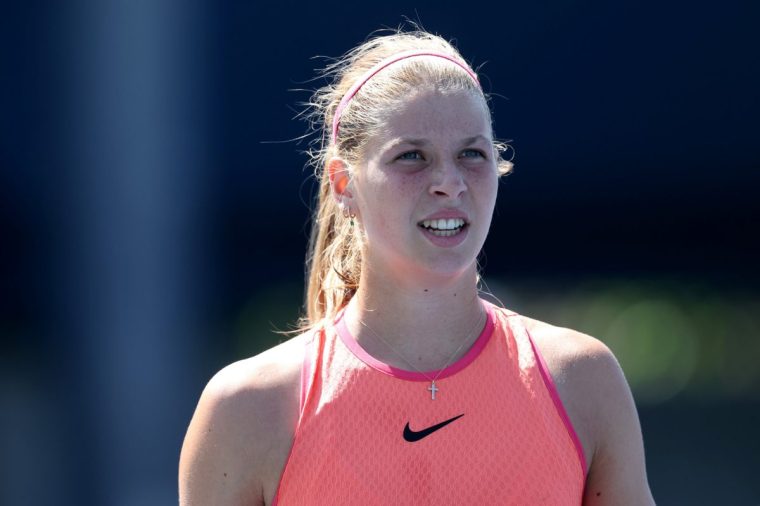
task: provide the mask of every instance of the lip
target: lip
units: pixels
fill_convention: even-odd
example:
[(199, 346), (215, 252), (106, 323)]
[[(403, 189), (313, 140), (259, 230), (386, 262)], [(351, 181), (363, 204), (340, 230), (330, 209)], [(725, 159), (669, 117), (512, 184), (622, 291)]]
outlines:
[(460, 218), (464, 220), (465, 224), (469, 224), (470, 221), (466, 213), (460, 210), (456, 209), (443, 209), (436, 212), (419, 220), (418, 224), (420, 224), (424, 221), (428, 220), (443, 219), (451, 219)]
[[(427, 240), (439, 247), (448, 248), (457, 246), (463, 242), (468, 235), (470, 222), (469, 218), (464, 211), (457, 209), (442, 209), (427, 216), (418, 222), (418, 227)], [(425, 220), (448, 219), (456, 219), (458, 218), (464, 220), (465, 224), (459, 233), (453, 236), (437, 236), (421, 225)]]
[(421, 232), (426, 239), (438, 247), (449, 248), (455, 247), (464, 242), (469, 232), (469, 225), (465, 224), (461, 231), (455, 235), (451, 236), (438, 236), (421, 226), (418, 227)]

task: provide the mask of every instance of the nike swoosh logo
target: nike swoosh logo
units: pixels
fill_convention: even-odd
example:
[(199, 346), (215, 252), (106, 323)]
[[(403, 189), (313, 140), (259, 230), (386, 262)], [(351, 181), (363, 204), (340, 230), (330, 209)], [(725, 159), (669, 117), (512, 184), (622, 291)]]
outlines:
[(410, 430), (409, 421), (404, 428), (403, 435), (404, 439), (409, 442), (416, 442), (426, 437), (465, 415), (461, 414), (450, 419), (424, 429), (419, 431)]

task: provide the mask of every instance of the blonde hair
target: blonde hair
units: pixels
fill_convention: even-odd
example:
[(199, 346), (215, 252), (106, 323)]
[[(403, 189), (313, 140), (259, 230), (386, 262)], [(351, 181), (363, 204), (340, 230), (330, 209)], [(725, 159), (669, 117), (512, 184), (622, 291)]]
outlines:
[[(431, 87), (439, 91), (469, 91), (483, 98), (484, 107), (490, 119), (487, 96), (465, 70), (441, 58), (409, 58), (382, 70), (367, 81), (344, 109), (340, 117), (340, 131), (334, 143), (331, 138), (331, 129), (336, 108), (351, 86), (376, 64), (395, 54), (412, 50), (428, 50), (446, 54), (467, 65), (456, 49), (442, 37), (420, 30), (406, 32), (396, 31), (389, 35), (377, 35), (347, 53), (324, 69), (324, 75), (331, 79), (331, 83), (317, 90), (312, 97), (305, 115), (312, 129), (321, 133), (309, 154), (319, 185), (317, 206), (313, 214), (307, 266), (306, 315), (301, 322), (301, 330), (308, 329), (326, 318), (331, 319), (349, 302), (359, 286), (361, 269), (361, 238), (349, 217), (345, 217), (332, 195), (326, 165), (332, 157), (340, 157), (354, 167), (360, 166), (364, 146), (382, 125), (395, 104), (412, 90)], [(512, 162), (503, 159), (502, 154), (509, 146), (494, 141), (494, 150), (500, 174), (508, 174), (512, 168)]]

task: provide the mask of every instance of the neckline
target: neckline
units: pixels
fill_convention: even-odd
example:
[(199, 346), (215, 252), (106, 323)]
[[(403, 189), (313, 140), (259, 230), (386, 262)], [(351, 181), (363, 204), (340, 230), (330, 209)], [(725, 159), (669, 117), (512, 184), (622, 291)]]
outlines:
[(373, 369), (390, 376), (405, 380), (431, 382), (430, 378), (437, 376), (436, 382), (453, 375), (462, 370), (475, 360), (488, 342), (494, 328), (492, 309), (492, 305), (486, 301), (482, 301), (486, 316), (486, 321), (480, 334), (468, 350), (460, 359), (441, 370), (426, 371), (422, 373), (415, 371), (411, 371), (393, 366), (377, 359), (364, 350), (347, 328), (344, 318), (345, 311), (341, 311), (334, 323), (334, 327), (342, 342), (354, 356)]

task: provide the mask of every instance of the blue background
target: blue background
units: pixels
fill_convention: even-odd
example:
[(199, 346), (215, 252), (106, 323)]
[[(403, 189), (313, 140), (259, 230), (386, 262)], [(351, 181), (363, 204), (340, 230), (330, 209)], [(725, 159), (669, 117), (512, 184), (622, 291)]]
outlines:
[(325, 61), (314, 55), (339, 56), (378, 28), (399, 26), (405, 15), (454, 42), (480, 71), (485, 90), (492, 93), (496, 135), (514, 146), (515, 173), (502, 180), (495, 218), (483, 259), (487, 287), (508, 306), (531, 316), (591, 333), (609, 344), (620, 360), (636, 395), (644, 431), (650, 483), (658, 504), (760, 504), (760, 403), (760, 300), (758, 256), (760, 149), (758, 2), (617, 2), (556, 0), (485, 5), (385, 2), (379, 4), (125, 1), (30, 2), (4, 5), (0, 25), (0, 499), (1, 504), (175, 504), (177, 463), (183, 436), (204, 383), (222, 366), (278, 343), (300, 314), (309, 210), (315, 189), (304, 157), (306, 124), (293, 118), (320, 82), (311, 80)]

